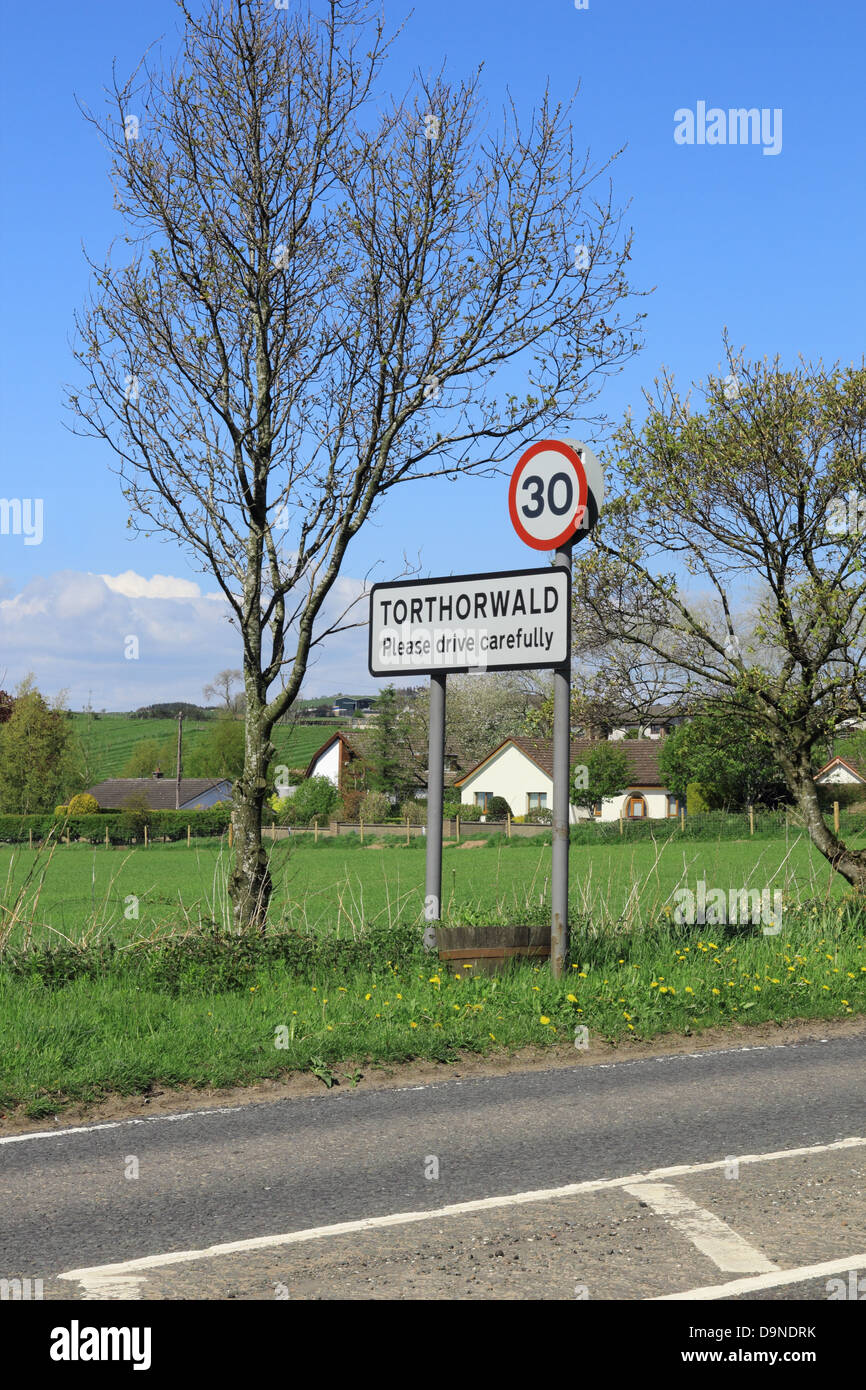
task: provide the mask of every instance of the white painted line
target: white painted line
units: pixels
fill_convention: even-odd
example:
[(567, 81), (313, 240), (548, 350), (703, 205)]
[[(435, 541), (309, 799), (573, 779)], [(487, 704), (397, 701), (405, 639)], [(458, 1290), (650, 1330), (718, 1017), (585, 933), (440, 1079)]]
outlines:
[(703, 1287), (657, 1297), (647, 1301), (705, 1301), (745, 1294), (799, 1283), (816, 1278), (843, 1274), (853, 1269), (866, 1268), (866, 1252), (831, 1261), (739, 1279), (720, 1285)]
[(732, 1227), (708, 1210), (700, 1207), (670, 1183), (638, 1183), (625, 1185), (624, 1190), (644, 1202), (649, 1208), (692, 1242), (696, 1248), (725, 1272), (745, 1274), (764, 1274), (778, 1271), (778, 1266), (736, 1232)]
[[(497, 1209), (548, 1201), (725, 1168), (731, 1161), (729, 1157), (707, 1163), (674, 1166), (616, 1178), (591, 1180), (563, 1186), (466, 1201), (435, 1209), (427, 1209), (357, 1219), (330, 1225), (218, 1244), (203, 1249), (168, 1252), (111, 1264), (71, 1270), (56, 1276), (62, 1279), (80, 1282), (85, 1285), (95, 1277), (124, 1276), (142, 1271), (256, 1250), (289, 1246), (344, 1235)], [(739, 1164), (769, 1162), (865, 1146), (866, 1137), (853, 1137), (827, 1144), (738, 1157)]]
[[(486, 1081), (503, 1079), (502, 1074), (470, 1078), (454, 1077), (442, 1081), (397, 1087), (375, 1087), (363, 1092), (327, 1092), (320, 1095), (280, 1097), (228, 1107), (218, 1107), (80, 1126), (59, 1127), (53, 1130), (18, 1134), (0, 1137), (0, 1145), (55, 1138), (134, 1125), (149, 1125), (161, 1122), (180, 1121), (216, 1115), (232, 1114), (247, 1110), (251, 1106), (278, 1104), (299, 1100), (335, 1101), (357, 1095), (369, 1095), (374, 1091), (396, 1094), (414, 1091), (478, 1084)], [(687, 1054), (673, 1053), (609, 1063), (583, 1061), (572, 1066), (552, 1067), (546, 1070), (566, 1071), (605, 1070), (637, 1067), (660, 1063), (670, 1063), (744, 1053), (791, 1049), (831, 1041), (827, 1037), (795, 1043), (760, 1045), (742, 1045), (738, 1047), (713, 1049)], [(519, 1071), (508, 1075), (527, 1076), (537, 1074), (533, 1071)]]

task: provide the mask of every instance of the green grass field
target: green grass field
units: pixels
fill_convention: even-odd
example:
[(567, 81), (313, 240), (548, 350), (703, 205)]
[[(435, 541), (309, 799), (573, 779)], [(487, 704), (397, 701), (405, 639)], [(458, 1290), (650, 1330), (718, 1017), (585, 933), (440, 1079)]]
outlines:
[[(88, 929), (108, 933), (120, 940), (206, 921), (230, 922), (226, 883), (232, 858), (224, 843), (194, 841), (132, 849), (57, 845), (51, 859), (19, 846), (0, 846), (0, 902), (9, 909), (29, 874), (27, 896), (33, 907), (20, 915), (32, 923), (33, 940), (45, 940), (60, 933), (75, 940)], [(838, 897), (846, 888), (800, 831), (785, 839), (682, 843), (675, 838), (658, 849), (650, 842), (601, 846), (573, 845), (570, 858), (572, 914), (624, 929), (661, 913), (678, 887), (694, 888), (700, 878), (711, 888), (781, 889), (786, 902)], [(421, 918), (424, 889), (424, 844), (343, 848), (337, 841), (314, 846), (289, 839), (276, 842), (270, 853), (275, 886), (271, 922), (339, 936), (359, 935), (367, 925)], [(443, 859), (443, 903), (447, 912), (477, 920), (521, 920), (545, 911), (549, 901), (550, 847), (516, 844), (445, 848)]]
[[(467, 967), (449, 973), (421, 951), (418, 926), (423, 900), (424, 848), (276, 842), (271, 858), (276, 887), (271, 924), (303, 929), (243, 939), (181, 929), (230, 920), (224, 885), (231, 858), (224, 844), (206, 842), (121, 850), (60, 845), (50, 859), (5, 845), (0, 856), (0, 914), (8, 921), (21, 885), (30, 877), (0, 963), (0, 1116), (18, 1105), (35, 1118), (112, 1093), (137, 1094), (153, 1086), (219, 1087), (309, 1070), (325, 1084), (356, 1084), (368, 1067), (415, 1058), (455, 1061), (463, 1054), (536, 1047), (570, 1049), (584, 1036), (591, 1053), (600, 1038), (619, 1042), (736, 1023), (839, 1018), (866, 1013), (866, 930), (845, 889), (801, 834), (787, 840), (650, 843), (572, 846), (572, 954), (566, 976), (555, 981), (546, 966), (520, 965), (499, 977), (475, 977)], [(522, 920), (548, 912), (550, 847), (514, 844), (445, 849), (443, 883), (446, 914), (469, 921)], [(710, 888), (780, 888), (784, 896), (782, 931), (674, 925), (667, 908), (678, 884), (694, 887), (701, 877)]]
[[(169, 742), (176, 737), (177, 725), (174, 719), (137, 719), (124, 715), (101, 715), (94, 717), (77, 712), (72, 718), (74, 732), (81, 741), (86, 753), (88, 772), (92, 785), (104, 780), (121, 776), (137, 744), (154, 740), (160, 743)], [(314, 753), (329, 736), (331, 730), (323, 725), (305, 726), (279, 726), (274, 730), (273, 739), (280, 760), (290, 767), (305, 767)], [(184, 746), (188, 754), (195, 753), (214, 725), (208, 721), (184, 720)], [(332, 728), (341, 727), (336, 720)]]

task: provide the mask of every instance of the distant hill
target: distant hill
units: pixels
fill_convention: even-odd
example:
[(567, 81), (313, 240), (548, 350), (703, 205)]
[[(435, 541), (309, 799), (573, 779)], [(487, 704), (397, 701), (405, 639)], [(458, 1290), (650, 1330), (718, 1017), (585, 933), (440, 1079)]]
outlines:
[[(144, 742), (174, 740), (177, 730), (176, 718), (144, 718), (129, 714), (95, 715), (72, 713), (73, 728), (87, 752), (88, 785), (122, 775), (136, 745)], [(274, 729), (273, 742), (278, 751), (278, 760), (290, 768), (305, 767), (313, 754), (327, 739), (331, 730), (340, 727), (340, 721), (335, 720), (330, 723), (294, 727), (279, 726)], [(213, 729), (214, 719), (198, 720), (184, 717), (184, 751), (190, 754)]]

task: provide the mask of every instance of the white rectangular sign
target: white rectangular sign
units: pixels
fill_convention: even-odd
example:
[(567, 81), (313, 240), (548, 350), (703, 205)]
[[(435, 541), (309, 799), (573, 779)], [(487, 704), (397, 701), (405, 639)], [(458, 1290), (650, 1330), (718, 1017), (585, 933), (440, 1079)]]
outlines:
[(369, 670), (375, 676), (483, 671), (555, 667), (567, 658), (572, 576), (563, 568), (538, 569), (379, 584), (370, 593)]

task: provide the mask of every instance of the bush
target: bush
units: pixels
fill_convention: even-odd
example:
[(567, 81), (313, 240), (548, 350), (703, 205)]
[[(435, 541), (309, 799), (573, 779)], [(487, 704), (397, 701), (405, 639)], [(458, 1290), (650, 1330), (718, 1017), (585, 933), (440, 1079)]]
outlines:
[(426, 822), (427, 814), (426, 802), (411, 797), (400, 806), (400, 817), (403, 822), (408, 820), (410, 824), (421, 824)]
[(353, 823), (358, 821), (360, 816), (360, 809), (365, 793), (360, 789), (349, 789), (344, 791), (335, 812), (336, 817), (340, 822)]
[(524, 823), (544, 825), (552, 825), (552, 809), (547, 807), (535, 808), (527, 812), (523, 818)]
[(710, 809), (709, 804), (699, 784), (691, 781), (687, 786), (686, 808), (688, 816), (706, 814)]
[(364, 796), (360, 806), (359, 819), (372, 823), (382, 822), (392, 814), (392, 805), (390, 799), (384, 792), (376, 791), (368, 791)]
[(511, 815), (511, 807), (505, 798), (500, 796), (492, 796), (488, 802), (486, 810), (486, 815), (488, 820), (502, 820)]
[(69, 808), (68, 805), (62, 804), (55, 807), (54, 815), (60, 817), (65, 817), (68, 813)]
[(308, 824), (315, 818), (324, 821), (328, 820), (338, 801), (338, 793), (336, 788), (328, 778), (321, 776), (305, 779), (298, 787), (291, 800), (294, 820), (287, 822), (300, 825)]
[(98, 814), (100, 809), (97, 799), (89, 793), (83, 792), (73, 796), (68, 803), (68, 811), (71, 816), (87, 816)]
[(461, 803), (457, 811), (462, 822), (480, 822), (482, 813), (481, 807), (477, 805), (468, 803)]

